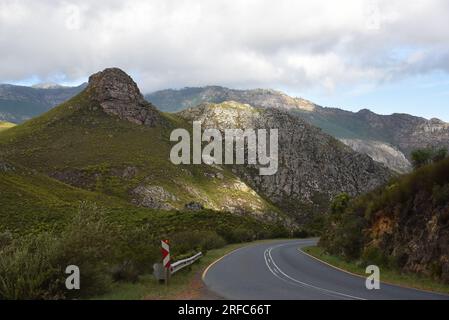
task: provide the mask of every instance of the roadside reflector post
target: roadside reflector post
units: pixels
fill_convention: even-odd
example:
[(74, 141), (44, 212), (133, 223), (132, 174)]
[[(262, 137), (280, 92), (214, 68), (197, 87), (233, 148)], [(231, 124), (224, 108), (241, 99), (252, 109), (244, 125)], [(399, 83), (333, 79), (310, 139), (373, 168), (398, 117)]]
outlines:
[(168, 287), (170, 278), (171, 270), (171, 264), (170, 251), (170, 247), (169, 240), (162, 240), (161, 243), (163, 263), (163, 266), (165, 270), (165, 283)]

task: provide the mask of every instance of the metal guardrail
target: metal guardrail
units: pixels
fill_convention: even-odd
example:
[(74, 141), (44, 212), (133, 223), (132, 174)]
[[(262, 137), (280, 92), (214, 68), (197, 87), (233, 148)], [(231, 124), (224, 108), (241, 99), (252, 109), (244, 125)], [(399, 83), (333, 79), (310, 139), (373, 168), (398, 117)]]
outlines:
[(191, 265), (203, 256), (202, 252), (199, 252), (199, 253), (189, 258), (182, 260), (176, 262), (172, 264), (171, 269), (171, 274), (173, 274), (177, 272), (187, 266)]
[[(172, 275), (184, 268), (191, 265), (201, 258), (203, 256), (202, 252), (199, 253), (189, 258), (178, 261), (172, 264), (170, 268), (170, 275)], [(154, 272), (153, 273), (156, 279), (161, 280), (166, 280), (166, 274), (165, 269), (161, 263), (158, 263), (153, 265)]]

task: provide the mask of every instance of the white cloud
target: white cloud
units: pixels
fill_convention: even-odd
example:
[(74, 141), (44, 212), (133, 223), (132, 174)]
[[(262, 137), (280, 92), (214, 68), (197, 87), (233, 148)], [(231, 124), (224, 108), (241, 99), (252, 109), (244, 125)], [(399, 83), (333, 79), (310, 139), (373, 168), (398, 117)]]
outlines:
[(191, 0), (130, 1), (46, 0), (0, 0), (0, 81), (18, 81), (35, 75), (46, 81), (66, 75), (67, 80), (83, 77), (109, 66), (118, 66), (133, 74), (144, 91), (171, 87), (219, 84), (237, 87), (280, 87), (293, 89), (312, 87), (331, 91), (341, 86), (371, 84), (435, 70), (449, 71), (449, 2), (444, 0), (343, 0), (339, 1), (257, 0)]

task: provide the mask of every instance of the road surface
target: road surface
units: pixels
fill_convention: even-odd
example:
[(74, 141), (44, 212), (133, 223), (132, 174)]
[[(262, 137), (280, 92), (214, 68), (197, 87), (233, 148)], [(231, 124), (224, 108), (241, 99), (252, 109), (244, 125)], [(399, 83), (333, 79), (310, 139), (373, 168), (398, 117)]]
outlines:
[(365, 279), (339, 270), (325, 264), (303, 253), (300, 248), (317, 244), (315, 239), (301, 240), (275, 241), (245, 247), (233, 252), (210, 266), (203, 276), (203, 280), (209, 289), (225, 299), (262, 300), (321, 300), (334, 299), (355, 300), (378, 299), (384, 300), (433, 299), (449, 299), (449, 295), (438, 294), (381, 283), (379, 290), (368, 290), (365, 286)]

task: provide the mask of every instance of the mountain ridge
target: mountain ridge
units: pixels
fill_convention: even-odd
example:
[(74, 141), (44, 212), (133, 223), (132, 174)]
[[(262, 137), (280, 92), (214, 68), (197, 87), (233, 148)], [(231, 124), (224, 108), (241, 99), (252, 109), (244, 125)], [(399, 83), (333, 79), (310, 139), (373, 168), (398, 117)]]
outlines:
[(237, 176), (226, 168), (217, 168), (205, 165), (197, 166), (176, 166), (170, 162), (169, 157), (171, 147), (170, 132), (181, 127), (188, 127), (186, 122), (176, 116), (160, 113), (149, 103), (145, 101), (134, 81), (122, 71), (117, 69), (108, 69), (92, 76), (88, 87), (78, 95), (68, 101), (44, 114), (4, 132), (0, 136), (0, 157), (11, 163), (20, 165), (76, 188), (116, 198), (138, 208), (160, 213), (182, 211), (210, 210), (229, 213), (258, 220), (265, 224), (269, 222), (274, 226), (281, 223), (292, 229), (296, 225), (275, 206), (255, 192)]
[[(353, 146), (360, 140), (367, 142), (365, 149), (371, 150), (365, 154), (380, 154), (386, 149), (398, 149), (397, 159), (391, 162), (391, 153), (387, 153), (379, 158), (392, 169), (399, 172), (406, 172), (411, 169), (410, 160), (410, 155), (412, 151), (419, 148), (436, 147), (449, 147), (449, 124), (439, 119), (427, 119), (406, 114), (395, 113), (391, 115), (379, 115), (368, 109), (362, 109), (356, 113), (336, 108), (323, 107), (302, 98), (293, 98), (279, 91), (258, 89), (252, 90), (237, 90), (216, 86), (209, 86), (202, 88), (188, 88), (176, 90), (165, 90), (146, 95), (146, 99), (151, 101), (162, 110), (173, 111), (197, 105), (203, 102), (218, 103), (231, 100), (252, 105), (258, 107), (284, 109), (294, 114), (336, 138), (346, 141), (349, 145)], [(360, 147), (354, 151), (360, 151)]]
[(71, 98), (85, 89), (88, 83), (85, 83), (75, 87), (41, 88), (37, 88), (7, 84), (0, 84), (0, 120), (16, 123), (21, 123), (45, 112)]
[(386, 183), (391, 176), (391, 172), (381, 164), (377, 163), (367, 156), (355, 152), (350, 148), (319, 129), (292, 115), (284, 110), (269, 108), (258, 108), (248, 105), (228, 101), (220, 104), (207, 103), (182, 111), (177, 115), (190, 121), (201, 121), (203, 128), (215, 128), (220, 130), (231, 129), (278, 129), (279, 135), (279, 170), (274, 176), (261, 176), (253, 172), (258, 172), (258, 166), (233, 166), (233, 171), (243, 178), (250, 186), (286, 211), (295, 213), (301, 222), (310, 221), (314, 211), (318, 212), (327, 206), (331, 199), (343, 191), (353, 195), (364, 193)]
[[(252, 168), (244, 166), (176, 166), (170, 162), (169, 157), (171, 147), (170, 134), (174, 129), (191, 127), (188, 122), (199, 113), (192, 111), (190, 117), (186, 114), (168, 114), (157, 111), (153, 105), (144, 100), (135, 82), (123, 71), (112, 67), (92, 76), (86, 89), (70, 100), (42, 115), (0, 134), (0, 157), (38, 171), (71, 186), (116, 197), (140, 207), (163, 211), (184, 210), (189, 206), (244, 215), (250, 215), (265, 221), (279, 222), (293, 226), (323, 212), (317, 209), (326, 205), (332, 197), (343, 191), (356, 195), (369, 190), (385, 182), (390, 175), (389, 171), (366, 156), (356, 153), (339, 141), (283, 110), (256, 108), (248, 105), (232, 104), (244, 113), (236, 116), (232, 108), (217, 108), (229, 121), (230, 128), (237, 120), (246, 118), (248, 122), (240, 122), (242, 127), (280, 128), (280, 162), (279, 173), (269, 178), (254, 175)], [(208, 108), (199, 114), (204, 120), (211, 120)], [(261, 117), (254, 117), (254, 113), (260, 113)], [(279, 207), (284, 201), (287, 206)]]
[[(159, 110), (167, 112), (173, 112), (195, 106), (204, 102), (220, 103), (226, 101), (234, 101), (259, 107), (284, 109), (291, 112), (336, 138), (341, 140), (358, 152), (370, 155), (377, 155), (373, 159), (382, 162), (391, 169), (400, 173), (411, 171), (410, 155), (412, 151), (419, 148), (438, 147), (444, 147), (449, 148), (449, 124), (439, 119), (427, 119), (402, 113), (394, 113), (390, 115), (379, 115), (368, 109), (362, 109), (356, 112), (330, 107), (322, 107), (308, 100), (301, 98), (293, 98), (280, 91), (271, 89), (236, 90), (218, 86), (208, 86), (206, 87), (190, 87), (178, 90), (168, 89), (149, 94), (144, 96), (146, 100), (152, 102)], [(9, 122), (19, 123), (50, 109), (54, 105), (84, 89), (86, 84), (77, 87), (57, 89), (34, 89), (25, 87), (6, 85), (0, 86), (0, 120), (5, 120)], [(21, 94), (9, 98), (4, 92), (7, 87), (34, 92), (46, 92), (49, 101), (43, 102), (41, 97), (36, 100), (28, 95)], [(57, 94), (62, 90), (64, 94)]]

